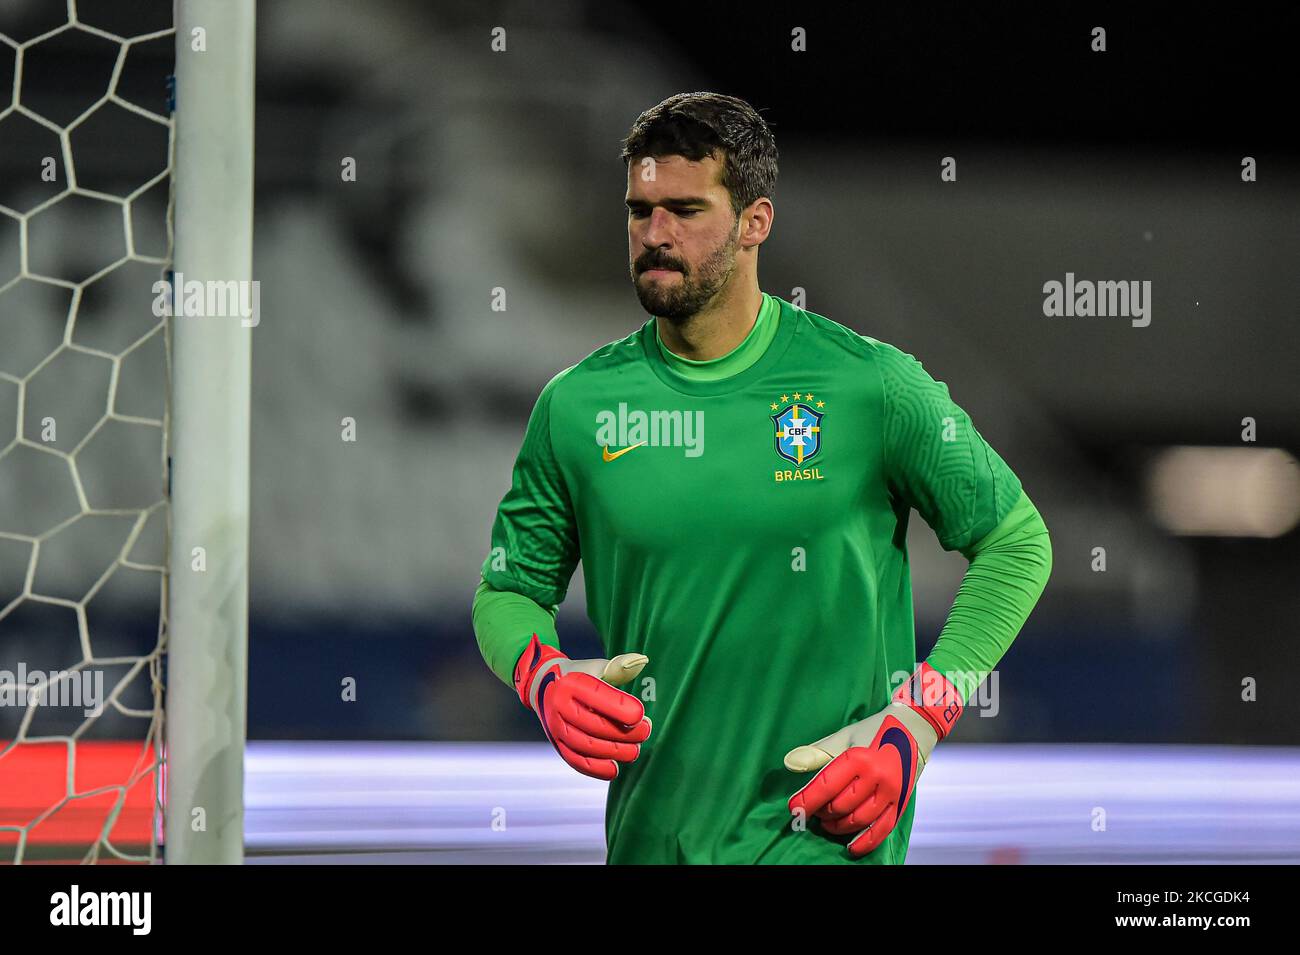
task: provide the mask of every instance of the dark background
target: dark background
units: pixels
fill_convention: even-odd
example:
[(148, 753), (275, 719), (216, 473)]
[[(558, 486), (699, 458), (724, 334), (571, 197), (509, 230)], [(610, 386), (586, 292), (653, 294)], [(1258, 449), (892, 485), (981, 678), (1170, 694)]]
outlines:
[[(1300, 291), (1294, 8), (1132, 9), (1116, 6), (705, 4), (661, 10), (613, 2), (518, 4), (263, 1), (259, 21), (255, 275), (262, 283), (263, 320), (254, 337), (253, 557), (249, 733), (254, 738), (535, 739), (532, 718), (478, 658), (468, 611), (490, 525), (534, 398), (552, 374), (645, 321), (628, 282), (619, 141), (640, 112), (675, 92), (709, 89), (747, 98), (769, 120), (781, 151), (774, 234), (762, 253), (762, 287), (783, 297), (804, 288), (808, 308), (917, 355), (1021, 477), (1052, 533), (1056, 565), (1045, 595), (1000, 667), (999, 716), (963, 722), (958, 739), (1296, 744), (1290, 699), (1300, 658), (1295, 625), (1300, 534), (1268, 538), (1174, 536), (1153, 517), (1143, 483), (1153, 454), (1175, 445), (1239, 446), (1242, 418), (1257, 420), (1260, 446), (1300, 450), (1296, 317)], [(38, 111), (65, 125), (104, 92), (116, 50), (76, 32), (41, 42), (24, 54)], [(127, 194), (165, 159), (166, 138), (125, 110), (102, 108), (72, 138), (98, 188)], [(1041, 285), (1070, 271), (1081, 278), (1152, 280), (1153, 321), (1044, 318)], [(910, 533), (920, 657), (932, 646), (965, 567), (916, 519)], [(42, 197), (31, 169), (59, 146), (50, 132), (13, 113), (0, 118), (0, 205)], [(89, 270), (113, 226), (67, 198), (59, 220), (34, 222), (30, 239), (71, 275)], [(96, 648), (145, 646), (156, 630), (156, 589), (120, 587), (93, 605)], [(46, 348), (67, 307), (0, 293), (0, 372), (24, 349)], [(23, 607), (0, 619), (0, 648), (35, 660), (43, 648), (76, 646), (67, 615)], [(164, 112), (170, 41), (133, 48), (122, 83), (135, 102)], [(152, 297), (143, 281), (104, 286), (84, 323), (128, 322)], [(53, 493), (0, 457), (0, 496), (28, 503), (0, 505), (0, 531)], [(63, 18), (62, 1), (6, 4), (0, 31), (23, 41)], [(85, 21), (145, 33), (170, 4), (83, 5)], [(561, 636), (573, 656), (599, 652), (584, 611), (580, 573), (561, 613)], [(0, 285), (16, 272), (16, 219), (0, 217)], [(808, 53), (790, 52), (792, 27), (807, 28)], [(958, 182), (939, 181), (943, 156), (957, 158)], [(1258, 182), (1241, 182), (1241, 157), (1258, 160)], [(340, 181), (341, 157), (357, 159), (358, 181)], [(340, 441), (341, 418), (357, 419), (358, 441)], [(1106, 27), (1107, 52), (1090, 51), (1092, 27)], [(343, 678), (357, 678), (357, 702), (339, 700)], [(506, 29), (507, 53), (490, 51), (492, 28)], [(1244, 678), (1258, 680), (1258, 702), (1240, 701)], [(0, 584), (20, 573), (0, 548)], [(1093, 547), (1106, 547), (1107, 572), (1091, 571)], [(493, 288), (509, 295), (505, 313), (490, 308)], [(13, 50), (0, 45), (0, 75), (11, 69)], [(158, 218), (162, 194), (140, 200)]]

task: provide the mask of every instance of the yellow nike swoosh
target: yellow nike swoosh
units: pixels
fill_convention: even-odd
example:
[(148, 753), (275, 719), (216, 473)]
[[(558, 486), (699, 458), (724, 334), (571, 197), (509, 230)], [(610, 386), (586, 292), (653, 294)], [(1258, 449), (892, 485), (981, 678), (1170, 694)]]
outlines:
[(639, 443), (619, 450), (619, 451), (612, 453), (609, 451), (608, 446), (603, 447), (602, 452), (603, 461), (608, 463), (637, 448), (645, 445), (645, 441)]

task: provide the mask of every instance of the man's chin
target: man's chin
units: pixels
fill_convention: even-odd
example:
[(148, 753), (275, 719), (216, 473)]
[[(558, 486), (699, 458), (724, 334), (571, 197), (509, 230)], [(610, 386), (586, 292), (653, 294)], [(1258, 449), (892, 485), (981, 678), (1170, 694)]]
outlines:
[(662, 317), (675, 322), (682, 320), (675, 315), (674, 303), (668, 299), (660, 296), (647, 296), (639, 294), (638, 298), (641, 305), (647, 314), (656, 317)]
[(687, 314), (682, 313), (675, 309), (668, 302), (658, 306), (643, 302), (642, 304), (646, 312), (653, 317), (660, 318), (674, 325), (679, 326), (684, 324), (694, 317), (694, 312)]
[(640, 275), (634, 287), (639, 301), (644, 310), (651, 316), (662, 318), (677, 324), (683, 323), (693, 317), (698, 310), (684, 308), (682, 284), (668, 279), (672, 287), (664, 287), (658, 279), (641, 280)]

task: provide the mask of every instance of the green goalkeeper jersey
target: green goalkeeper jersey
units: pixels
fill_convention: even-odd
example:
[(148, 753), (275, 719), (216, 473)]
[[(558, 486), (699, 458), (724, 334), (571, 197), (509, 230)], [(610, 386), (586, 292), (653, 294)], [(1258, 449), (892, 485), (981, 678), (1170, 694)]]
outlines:
[[(844, 839), (793, 826), (786, 800), (812, 776), (786, 770), (784, 753), (878, 712), (917, 664), (906, 535), (909, 513), (914, 507), (948, 550), (966, 551), (996, 528), (1022, 495), (1021, 483), (938, 382), (903, 351), (765, 293), (759, 325), (738, 351), (758, 349), (736, 374), (720, 379), (704, 377), (662, 354), (653, 318), (629, 337), (602, 348), (549, 381), (533, 409), (508, 492), (498, 510), (482, 578), (493, 588), (524, 595), (547, 609), (562, 602), (577, 562), (584, 563), (587, 611), (608, 656), (640, 651), (650, 662), (630, 691), (642, 699), (654, 728), (635, 763), (622, 765), (607, 794), (606, 831), (610, 863), (902, 863), (917, 798), (882, 845), (862, 861), (848, 858)], [(491, 666), (505, 680), (531, 634), (516, 634), (509, 645), (484, 649)]]

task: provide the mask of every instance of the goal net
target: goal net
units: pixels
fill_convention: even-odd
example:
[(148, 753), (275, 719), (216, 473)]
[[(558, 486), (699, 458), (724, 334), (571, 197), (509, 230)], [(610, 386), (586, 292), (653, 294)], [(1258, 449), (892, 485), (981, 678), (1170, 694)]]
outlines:
[[(0, 7), (0, 861), (158, 862), (167, 861), (238, 861), (242, 856), (242, 768), (246, 597), (248, 328), (173, 318), (169, 283), (183, 266), (197, 279), (244, 280), (251, 232), (251, 0), (109, 3), (98, 0), (14, 0)], [(213, 107), (224, 72), (246, 67), (250, 75), (220, 94), (245, 97), (247, 161), (211, 160), (213, 131), (230, 121), (229, 106)], [(192, 130), (186, 132), (179, 86), (188, 86)], [(223, 477), (203, 474), (215, 459), (224, 462)], [(203, 220), (206, 209), (222, 202), (227, 210)]]

